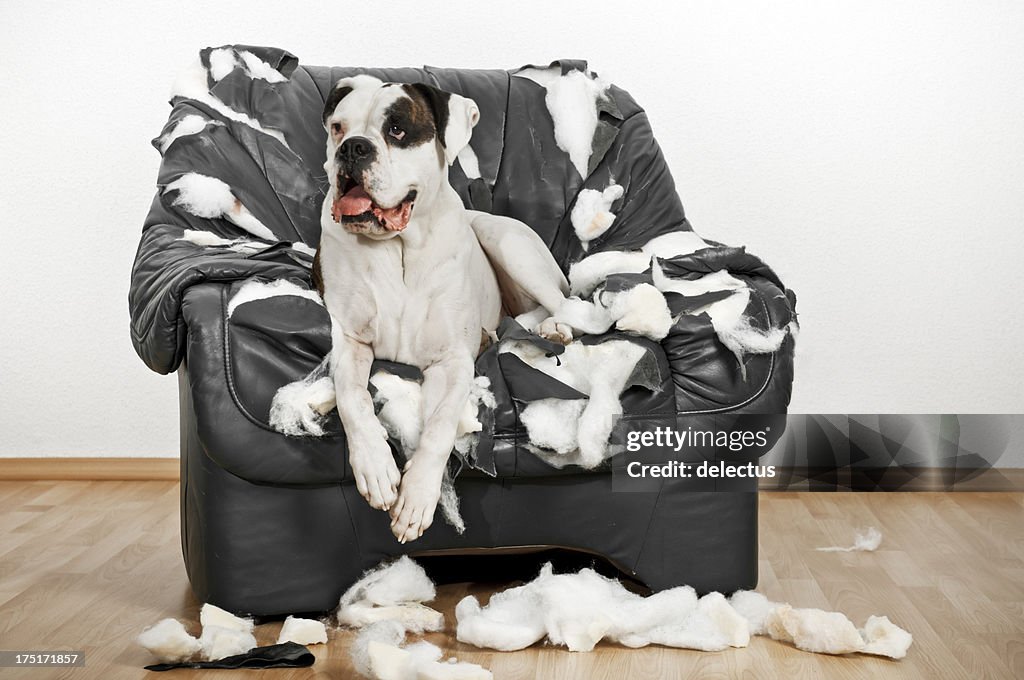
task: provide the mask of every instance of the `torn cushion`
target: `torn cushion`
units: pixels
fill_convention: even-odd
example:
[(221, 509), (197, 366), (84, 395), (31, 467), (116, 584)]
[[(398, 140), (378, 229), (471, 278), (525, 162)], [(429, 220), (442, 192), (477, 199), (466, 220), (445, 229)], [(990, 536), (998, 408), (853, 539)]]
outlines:
[[(219, 408), (238, 408), (272, 433), (276, 427), (304, 440), (302, 452), (281, 449), (257, 462), (247, 455), (218, 461), (247, 479), (274, 474), (276, 479), (308, 484), (315, 480), (343, 479), (348, 474), (346, 457), (335, 455), (343, 432), (332, 400), (333, 390), (324, 361), (331, 345), (329, 316), (313, 292), (294, 280), (268, 280), (261, 278), (237, 282), (208, 300), (218, 308), (208, 309), (227, 335), (222, 345), (227, 352), (219, 367), (233, 387), (226, 404), (219, 401)], [(515, 355), (500, 352), (495, 344), (478, 357), (478, 383), (488, 384), (480, 393), (474, 414), (464, 414), (472, 437), (460, 456), (459, 474), (537, 475), (556, 470), (546, 463), (540, 464), (533, 452), (507, 447), (508, 435), (524, 432), (516, 413), (535, 398), (553, 396), (582, 398), (587, 395), (521, 362)], [(623, 413), (630, 416), (673, 413), (672, 378), (668, 359), (659, 344), (617, 332), (578, 341), (581, 348), (589, 343), (618, 340), (643, 344), (645, 360), (622, 396)], [(378, 360), (371, 371), (370, 391), (376, 396), (378, 412), (388, 414), (385, 397), (376, 385), (391, 384), (403, 392), (404, 381), (421, 379), (419, 369)], [(529, 338), (545, 351), (564, 351), (564, 347), (540, 338), (507, 319), (501, 336)], [(403, 455), (402, 434), (395, 429), (391, 441), (399, 460)], [(295, 398), (275, 400), (283, 386), (295, 390)], [(288, 352), (267, 352), (266, 347), (290, 347)], [(188, 306), (196, 314), (206, 309), (200, 303)], [(215, 421), (210, 423), (210, 437), (219, 436)]]

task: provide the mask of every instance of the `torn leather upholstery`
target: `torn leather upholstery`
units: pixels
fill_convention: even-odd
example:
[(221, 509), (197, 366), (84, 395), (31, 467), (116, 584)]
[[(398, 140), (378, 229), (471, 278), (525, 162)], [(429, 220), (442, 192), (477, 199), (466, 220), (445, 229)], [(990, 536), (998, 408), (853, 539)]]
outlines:
[[(473, 98), (482, 112), (470, 143), (479, 164), (479, 177), (468, 178), (459, 161), (450, 168), (450, 181), (467, 205), (518, 219), (536, 229), (563, 270), (595, 252), (637, 250), (655, 237), (691, 229), (646, 113), (627, 92), (612, 84), (604, 96), (586, 178), (557, 145), (542, 85), (504, 70), (322, 67), (306, 65), (282, 49), (227, 45), (229, 68), (214, 69), (208, 50), (171, 102), (171, 115), (153, 145), (163, 152), (155, 196), (143, 226), (129, 291), (132, 342), (141, 359), (156, 373), (178, 372), (181, 391), (182, 447), (182, 544), (189, 577), (198, 597), (238, 613), (273, 614), (327, 610), (365, 568), (399, 552), (554, 544), (597, 553), (657, 589), (687, 582), (699, 590), (749, 588), (756, 580), (756, 497), (689, 490), (681, 480), (665, 480), (659, 493), (612, 493), (610, 471), (619, 461), (593, 471), (553, 467), (531, 453), (519, 415), (530, 399), (572, 394), (491, 347), (477, 359), (477, 374), (488, 377), (495, 400), (472, 458), (456, 482), (467, 528), (461, 537), (438, 521), (420, 541), (402, 547), (392, 539), (385, 515), (369, 508), (354, 490), (337, 413), (329, 412), (323, 437), (289, 437), (274, 431), (266, 420), (276, 390), (311, 373), (330, 349), (330, 322), (324, 307), (305, 297), (277, 296), (241, 304), (228, 317), (228, 301), (248, 279), (286, 280), (311, 290), (311, 253), (320, 238), (320, 208), (327, 185), (322, 170), (326, 134), (319, 121), (326, 95), (339, 78), (365, 72), (387, 81), (424, 82)], [(739, 413), (784, 413), (790, 400), (794, 339), (788, 336), (776, 352), (746, 357), (744, 377), (736, 357), (721, 343), (706, 315), (681, 313), (697, 302), (676, 300), (671, 311), (680, 315), (662, 342), (645, 341), (659, 384), (636, 384), (622, 393), (623, 417), (634, 427), (720, 427)], [(753, 289), (747, 313), (758, 328), (784, 328), (795, 319), (795, 297), (766, 266), (740, 251), (717, 248), (664, 262), (670, 276), (726, 269)], [(571, 211), (582, 189), (602, 190), (614, 181), (623, 188), (611, 227), (583, 248), (570, 221)], [(167, 188), (191, 172), (225, 184), (236, 201), (205, 211), (183, 207), (179, 191)], [(281, 77), (247, 68), (241, 52), (254, 54)], [(555, 62), (562, 73), (587, 70), (585, 62)], [(732, 481), (730, 487), (750, 493), (757, 485)], [(627, 277), (605, 283), (623, 288), (636, 284)], [(214, 239), (185, 237), (189, 231), (210, 233)], [(250, 217), (273, 234), (261, 238)]]

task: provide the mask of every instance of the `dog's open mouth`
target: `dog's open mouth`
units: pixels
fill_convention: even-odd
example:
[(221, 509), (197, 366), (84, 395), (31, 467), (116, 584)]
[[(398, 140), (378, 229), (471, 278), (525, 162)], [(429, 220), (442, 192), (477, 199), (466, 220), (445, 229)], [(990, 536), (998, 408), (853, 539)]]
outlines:
[(407, 227), (417, 192), (413, 190), (396, 206), (388, 208), (383, 207), (374, 202), (361, 185), (351, 178), (339, 177), (339, 191), (332, 205), (332, 216), (335, 221), (343, 224), (358, 224), (373, 223), (383, 230), (401, 232)]

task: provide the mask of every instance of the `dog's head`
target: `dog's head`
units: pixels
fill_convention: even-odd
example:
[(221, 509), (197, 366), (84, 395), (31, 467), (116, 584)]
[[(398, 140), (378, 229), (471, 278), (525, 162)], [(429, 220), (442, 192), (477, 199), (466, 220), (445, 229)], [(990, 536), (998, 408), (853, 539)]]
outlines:
[(331, 217), (349, 231), (378, 239), (395, 237), (408, 226), (416, 202), (428, 203), (447, 179), (447, 168), (466, 145), (479, 118), (479, 110), (473, 100), (423, 84), (385, 83), (371, 76), (361, 75), (339, 80), (325, 102), (323, 122), (328, 134), (326, 170), (330, 184)]

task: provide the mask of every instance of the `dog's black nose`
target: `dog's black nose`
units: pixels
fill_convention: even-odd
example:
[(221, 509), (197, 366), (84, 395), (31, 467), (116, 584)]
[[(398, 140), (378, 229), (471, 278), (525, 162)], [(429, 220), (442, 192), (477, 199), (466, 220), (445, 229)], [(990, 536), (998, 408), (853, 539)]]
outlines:
[(338, 150), (338, 154), (341, 160), (350, 165), (354, 165), (360, 162), (364, 162), (374, 155), (375, 150), (373, 144), (368, 138), (360, 136), (348, 137), (343, 141)]

